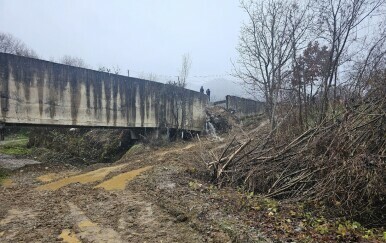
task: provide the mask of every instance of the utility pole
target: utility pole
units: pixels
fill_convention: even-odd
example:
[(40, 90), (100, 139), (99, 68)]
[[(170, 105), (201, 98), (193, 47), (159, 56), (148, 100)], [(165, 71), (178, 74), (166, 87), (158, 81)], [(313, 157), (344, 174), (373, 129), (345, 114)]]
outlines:
[(128, 68), (127, 73), (129, 78), (130, 76), (130, 72)]

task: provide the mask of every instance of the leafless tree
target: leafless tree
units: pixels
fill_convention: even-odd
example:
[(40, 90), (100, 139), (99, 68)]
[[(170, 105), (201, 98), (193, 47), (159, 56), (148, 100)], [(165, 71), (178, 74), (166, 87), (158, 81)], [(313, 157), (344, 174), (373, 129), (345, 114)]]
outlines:
[(157, 81), (159, 79), (158, 76), (154, 73), (150, 73), (152, 72), (148, 73), (142, 72), (138, 75), (138, 78), (152, 81)]
[(182, 62), (180, 71), (177, 83), (177, 86), (185, 88), (187, 84), (187, 80), (190, 70), (192, 62), (189, 54), (187, 53), (182, 56)]
[[(291, 70), (292, 74), (292, 84), (297, 81), (298, 86), (297, 87), (298, 105), (299, 125), (302, 130), (303, 128), (303, 116), (307, 116), (307, 106), (305, 102), (306, 98), (306, 87), (305, 82), (301, 82), (301, 79), (299, 79), (299, 69), (302, 65), (302, 58), (299, 58), (298, 51), (305, 48), (307, 41), (311, 39), (312, 31), (311, 31), (314, 18), (314, 15), (309, 11), (311, 7), (311, 1), (305, 1), (302, 5), (296, 2), (292, 2), (289, 11), (289, 19), (292, 47), (292, 66)], [(301, 93), (303, 93), (303, 97), (301, 97)]]
[(27, 47), (26, 44), (12, 35), (7, 33), (1, 33), (0, 31), (0, 52), (8, 53), (23, 56), (35, 58), (39, 57), (38, 56), (35, 51)]
[(113, 69), (113, 73), (117, 75), (119, 75), (121, 70), (119, 66), (115, 66), (111, 69)]
[(70, 56), (71, 55), (65, 55), (60, 59), (60, 63), (67, 65), (78, 67), (85, 68), (89, 67), (88, 66), (82, 58)]
[(336, 92), (338, 69), (343, 63), (344, 54), (348, 52), (348, 48), (357, 41), (357, 30), (361, 28), (365, 20), (375, 15), (385, 2), (385, 0), (318, 0), (315, 6), (319, 16), (318, 29), (320, 30), (319, 37), (326, 42), (328, 46), (329, 54), (328, 65), (323, 80), (323, 100), (321, 106), (320, 121), (325, 118), (329, 104), (329, 92), (331, 87), (334, 87), (334, 100), (336, 96)]
[(247, 13), (248, 18), (248, 22), (242, 25), (239, 43), (237, 50), (239, 54), (239, 58), (237, 62), (234, 66), (234, 75), (242, 80), (248, 88), (263, 93), (266, 102), (268, 114), (273, 128), (276, 126), (275, 112), (279, 93), (285, 79), (290, 73), (291, 62), (294, 56), (295, 49), (299, 49), (304, 40), (309, 25), (306, 19), (308, 11), (309, 5), (302, 6), (295, 2), (275, 0), (265, 0), (261, 1), (247, 0), (241, 0), (241, 8)]
[(184, 54), (182, 57), (181, 67), (177, 81), (171, 81), (173, 80), (168, 81), (164, 91), (171, 98), (172, 102), (171, 107), (172, 105), (171, 111), (172, 109), (175, 125), (178, 130), (183, 129), (186, 124), (187, 120), (186, 121), (187, 115), (186, 107), (187, 101), (186, 96), (184, 90), (187, 84), (187, 80), (190, 70), (192, 62), (189, 54)]
[(371, 77), (377, 76), (376, 73), (380, 70), (386, 70), (386, 18), (380, 25), (378, 30), (371, 40), (362, 44), (368, 47), (367, 51), (360, 56), (355, 59), (353, 64), (350, 68), (350, 74), (351, 92), (356, 96), (361, 96), (366, 93), (370, 85), (369, 80), (371, 80)]
[(106, 67), (104, 66), (100, 66), (98, 69), (98, 71), (103, 72), (111, 73), (111, 68)]

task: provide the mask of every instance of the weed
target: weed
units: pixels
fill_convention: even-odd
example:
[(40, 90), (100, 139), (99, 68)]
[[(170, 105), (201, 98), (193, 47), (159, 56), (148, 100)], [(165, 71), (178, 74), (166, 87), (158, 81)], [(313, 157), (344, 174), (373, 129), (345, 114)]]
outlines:
[(31, 149), (27, 148), (28, 139), (22, 138), (24, 139), (13, 140), (9, 141), (5, 141), (5, 143), (0, 146), (0, 154), (15, 155), (26, 155), (31, 153)]
[(0, 186), (2, 183), (2, 181), (8, 177), (8, 173), (4, 170), (0, 168)]

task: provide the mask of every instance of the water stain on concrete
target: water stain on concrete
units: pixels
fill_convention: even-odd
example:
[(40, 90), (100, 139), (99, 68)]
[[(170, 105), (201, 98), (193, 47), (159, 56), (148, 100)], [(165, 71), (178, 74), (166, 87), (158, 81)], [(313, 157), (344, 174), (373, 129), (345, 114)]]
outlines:
[(81, 241), (79, 240), (74, 232), (68, 229), (64, 229), (60, 235), (59, 236), (59, 240), (60, 238), (63, 242), (68, 243), (81, 243)]
[[(170, 85), (161, 83), (86, 69), (3, 53), (0, 53), (0, 115), (5, 123), (57, 125), (99, 126), (118, 127), (170, 127), (201, 131), (205, 121), (205, 107), (208, 101), (207, 96), (195, 91), (184, 89)], [(175, 112), (182, 113), (176, 119)]]
[(99, 181), (105, 178), (109, 173), (122, 169), (125, 165), (118, 165), (116, 166), (106, 167), (99, 169), (86, 173), (61, 179), (38, 187), (35, 189), (40, 191), (45, 190), (50, 190), (52, 191), (57, 190), (61, 188), (70, 184), (77, 183), (85, 184)]
[(137, 176), (143, 172), (148, 170), (153, 167), (152, 166), (148, 166), (139, 169), (120, 174), (108, 180), (103, 182), (95, 187), (96, 188), (104, 188), (104, 189), (109, 191), (118, 190), (124, 190), (126, 186), (127, 182), (128, 182), (132, 180)]

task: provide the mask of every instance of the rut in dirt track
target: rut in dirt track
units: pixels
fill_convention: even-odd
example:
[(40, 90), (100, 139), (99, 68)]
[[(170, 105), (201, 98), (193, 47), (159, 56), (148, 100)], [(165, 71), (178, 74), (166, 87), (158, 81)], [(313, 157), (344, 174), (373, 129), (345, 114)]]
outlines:
[[(145, 161), (136, 161), (135, 166), (142, 166), (136, 168), (128, 164), (121, 164), (96, 168), (90, 171), (77, 171), (61, 168), (60, 172), (47, 170), (43, 173), (35, 170), (20, 172), (13, 176), (11, 184), (0, 189), (4, 196), (0, 198), (0, 242), (36, 241), (51, 242), (61, 240), (69, 242), (177, 242), (185, 241), (192, 242), (203, 242), (201, 234), (162, 209), (146, 197), (146, 185), (134, 188), (130, 181), (151, 176), (152, 172), (152, 166), (143, 166)], [(160, 152), (148, 158), (158, 161), (169, 153), (183, 150), (184, 148)], [(193, 145), (188, 145), (185, 149), (189, 149)], [(152, 160), (145, 163), (152, 164)]]

